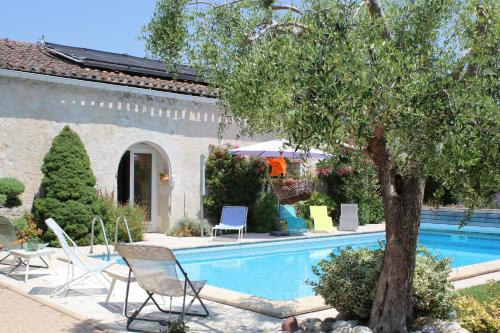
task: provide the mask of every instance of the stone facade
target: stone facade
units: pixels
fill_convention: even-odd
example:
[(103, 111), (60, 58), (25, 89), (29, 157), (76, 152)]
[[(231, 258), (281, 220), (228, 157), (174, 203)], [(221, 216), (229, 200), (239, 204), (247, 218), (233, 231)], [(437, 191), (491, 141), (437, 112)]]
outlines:
[[(155, 150), (157, 157), (157, 170), (167, 169), (174, 180), (167, 185), (157, 185), (157, 218), (154, 231), (164, 232), (182, 216), (197, 217), (200, 212), (200, 155), (207, 155), (209, 144), (220, 144), (218, 137), (219, 113), (214, 99), (183, 95), (69, 79), (53, 78), (44, 75), (34, 74), (25, 75), (9, 74), (4, 70), (0, 75), (0, 177), (15, 177), (25, 184), (26, 190), (22, 198), (25, 208), (29, 209), (39, 188), (42, 176), (40, 168), (53, 139), (66, 124), (79, 134), (87, 150), (97, 182), (98, 190), (116, 197), (118, 165), (123, 154), (134, 145), (147, 146)], [(237, 129), (230, 128), (224, 132), (224, 141), (242, 145), (252, 143), (250, 139), (236, 140)]]

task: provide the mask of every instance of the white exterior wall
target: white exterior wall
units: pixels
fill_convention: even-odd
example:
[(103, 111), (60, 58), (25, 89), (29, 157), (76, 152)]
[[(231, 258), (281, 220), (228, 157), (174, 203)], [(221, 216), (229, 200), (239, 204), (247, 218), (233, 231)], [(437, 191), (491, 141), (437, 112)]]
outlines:
[[(62, 79), (51, 82), (3, 76), (0, 72), (0, 177), (15, 177), (27, 186), (22, 198), (25, 208), (29, 209), (39, 188), (43, 174), (40, 169), (45, 155), (48, 151), (54, 138), (66, 124), (79, 134), (89, 155), (99, 190), (116, 195), (116, 176), (121, 157), (130, 146), (140, 142), (149, 143), (167, 159), (171, 175), (175, 175), (173, 187), (160, 185), (158, 193), (158, 206), (161, 217), (158, 222), (158, 231), (164, 232), (182, 216), (197, 217), (200, 211), (200, 154), (207, 154), (209, 144), (220, 144), (217, 138), (219, 113), (213, 100), (180, 96), (176, 99), (174, 94), (151, 92), (145, 89), (130, 89), (119, 87), (114, 91), (106, 88), (118, 86), (85, 82), (82, 86), (72, 83), (82, 81)], [(248, 140), (235, 140), (236, 132), (234, 128), (225, 131), (223, 142), (231, 142), (242, 145), (253, 141)]]

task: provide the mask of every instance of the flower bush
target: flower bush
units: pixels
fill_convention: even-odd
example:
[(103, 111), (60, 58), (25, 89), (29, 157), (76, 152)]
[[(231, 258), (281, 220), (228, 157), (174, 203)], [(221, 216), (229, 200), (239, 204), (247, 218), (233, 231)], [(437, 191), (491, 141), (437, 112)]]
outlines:
[[(348, 247), (341, 250), (338, 254), (332, 253), (329, 258), (320, 261), (318, 265), (313, 267), (314, 274), (318, 277), (320, 281), (306, 281), (312, 286), (315, 293), (323, 297), (325, 303), (346, 314), (363, 321), (369, 319), (372, 303), (375, 297), (376, 286), (381, 268), (384, 250), (381, 248), (373, 250), (364, 248), (358, 250)], [(415, 318), (420, 317), (447, 318), (452, 311), (452, 299), (454, 295), (453, 288), (447, 279), (450, 271), (450, 261), (446, 259), (440, 259), (432, 255), (423, 248), (419, 248), (416, 263), (416, 268), (413, 285), (414, 314)]]
[(25, 188), (22, 182), (16, 179), (12, 178), (0, 178), (0, 206), (11, 207), (15, 207), (21, 205), (22, 203), (19, 197), (19, 195), (23, 193)]
[[(204, 205), (210, 215), (219, 221), (222, 211), (222, 207), (228, 205), (236, 205), (247, 206), (249, 209), (248, 221), (255, 221), (252, 217), (253, 211), (258, 201), (267, 181), (268, 168), (266, 163), (263, 159), (257, 158), (247, 158), (232, 154), (228, 151), (233, 147), (230, 145), (219, 146), (210, 145), (206, 168), (206, 180), (207, 194), (204, 199)], [(258, 229), (258, 223), (249, 223), (249, 231), (254, 231)]]
[(359, 212), (359, 224), (380, 223), (384, 220), (384, 216), (382, 199), (379, 193), (379, 186), (376, 171), (374, 166), (370, 160), (366, 159), (364, 155), (347, 151), (342, 154), (337, 155), (318, 163), (316, 168), (317, 176), (327, 185), (327, 193), (333, 202), (337, 203), (332, 216), (334, 220), (338, 220), (340, 216), (340, 203), (354, 203), (358, 204)]

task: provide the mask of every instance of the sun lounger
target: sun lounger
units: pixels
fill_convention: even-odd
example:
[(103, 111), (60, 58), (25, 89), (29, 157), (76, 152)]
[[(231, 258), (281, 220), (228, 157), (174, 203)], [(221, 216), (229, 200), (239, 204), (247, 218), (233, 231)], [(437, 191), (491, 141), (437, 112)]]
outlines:
[(280, 205), (279, 210), (279, 215), (280, 219), (282, 219), (286, 221), (288, 228), (288, 234), (302, 234), (308, 231), (306, 223), (304, 219), (296, 216), (295, 209), (293, 205)]
[[(50, 229), (54, 232), (63, 250), (68, 258), (68, 266), (66, 283), (56, 289), (53, 295), (57, 295), (66, 289), (68, 295), (70, 290), (70, 286), (82, 281), (92, 276), (108, 290), (108, 286), (109, 282), (108, 278), (104, 275), (103, 271), (107, 268), (114, 264), (114, 262), (105, 262), (97, 264), (93, 264), (89, 259), (77, 245), (62, 229), (52, 218), (50, 218), (44, 221)], [(75, 277), (75, 268), (79, 269), (82, 273)], [(105, 282), (100, 279), (103, 278)]]
[(0, 263), (3, 263), (4, 260), (10, 256), (9, 250), (18, 249), (20, 248), (18, 238), (16, 234), (16, 230), (14, 226), (9, 219), (3, 216), (0, 216), (0, 243), (2, 247), (2, 252), (6, 252), (0, 260)]
[(222, 212), (220, 223), (214, 226), (212, 230), (212, 238), (217, 237), (217, 230), (220, 230), (222, 233), (222, 230), (238, 230), (238, 241), (242, 238), (244, 230), (246, 232), (247, 216), (248, 208), (244, 206), (224, 206)]
[(327, 210), (327, 206), (310, 206), (310, 214), (314, 224), (314, 230), (317, 231), (329, 232), (333, 231), (333, 225), (331, 217), (328, 214)]
[(358, 216), (358, 204), (341, 204), (341, 214), (339, 222), (339, 230), (346, 231), (357, 231), (359, 227)]

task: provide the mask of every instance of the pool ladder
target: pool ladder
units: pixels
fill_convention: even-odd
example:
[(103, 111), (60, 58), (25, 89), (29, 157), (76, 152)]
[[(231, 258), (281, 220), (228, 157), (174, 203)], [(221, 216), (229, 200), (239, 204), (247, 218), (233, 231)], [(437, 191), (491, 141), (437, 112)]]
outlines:
[[(98, 214), (92, 219), (91, 228), (91, 236), (90, 249), (89, 254), (93, 254), (94, 237), (95, 223), (97, 221), (99, 221), (103, 235), (106, 247), (106, 255), (108, 262), (110, 259), (110, 248), (108, 239), (105, 227), (102, 219)], [(118, 240), (118, 232), (120, 220), (124, 223), (127, 233), (130, 244), (133, 242), (132, 239), (128, 223), (126, 217), (122, 215), (118, 217), (116, 221), (115, 232), (115, 237), (114, 244), (116, 244)]]

